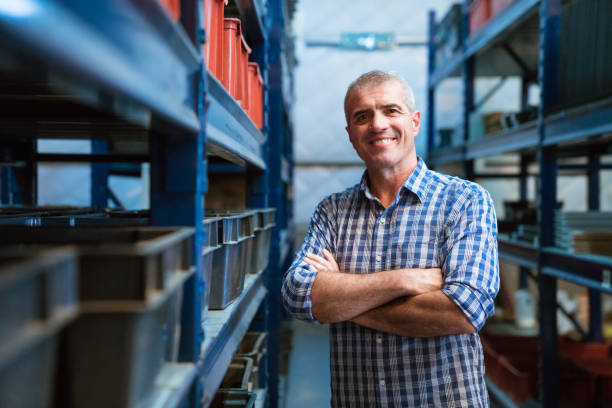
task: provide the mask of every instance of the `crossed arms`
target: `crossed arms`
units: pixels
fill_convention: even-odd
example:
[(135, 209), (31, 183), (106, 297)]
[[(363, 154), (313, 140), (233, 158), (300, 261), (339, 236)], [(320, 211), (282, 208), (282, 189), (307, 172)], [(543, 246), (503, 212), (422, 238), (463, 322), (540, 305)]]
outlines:
[(449, 222), (446, 241), (443, 245), (444, 260), (439, 269), (401, 269), (364, 274), (343, 273), (339, 268), (332, 254), (327, 248), (334, 249), (334, 230), (330, 217), (334, 209), (321, 204), (315, 213), (308, 238), (285, 278), (283, 284), (283, 299), (286, 309), (297, 318), (322, 322), (338, 322), (349, 321), (377, 330), (403, 336), (418, 337), (442, 336), (463, 333), (472, 333), (480, 330), (487, 318), (493, 314), (493, 301), (499, 286), (495, 221), (495, 217), (488, 192), (484, 191), (479, 195), (468, 201), (459, 215)]

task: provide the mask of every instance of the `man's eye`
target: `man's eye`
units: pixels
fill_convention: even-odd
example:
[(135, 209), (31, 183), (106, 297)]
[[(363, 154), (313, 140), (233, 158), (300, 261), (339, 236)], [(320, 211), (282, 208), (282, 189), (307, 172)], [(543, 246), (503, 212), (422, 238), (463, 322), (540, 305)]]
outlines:
[(356, 115), (355, 121), (359, 123), (362, 123), (367, 120), (368, 116), (367, 114), (361, 114), (357, 116)]

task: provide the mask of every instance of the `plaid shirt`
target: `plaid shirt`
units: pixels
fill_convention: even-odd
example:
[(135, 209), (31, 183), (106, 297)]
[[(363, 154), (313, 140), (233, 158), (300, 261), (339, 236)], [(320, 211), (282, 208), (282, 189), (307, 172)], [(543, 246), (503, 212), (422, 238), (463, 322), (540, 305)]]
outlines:
[[(325, 247), (333, 254), (342, 272), (361, 274), (404, 268), (441, 267), (444, 275), (443, 292), (456, 303), (478, 331), (494, 311), (494, 299), (499, 287), (496, 216), (489, 193), (477, 184), (431, 171), (419, 157), (417, 167), (403, 184), (393, 203), (385, 209), (369, 191), (366, 173), (358, 185), (325, 198), (315, 210), (305, 242), (284, 279), (282, 290), (284, 306), (296, 318), (315, 322), (311, 308), (311, 290), (316, 274), (302, 259), (306, 253), (320, 254)], [(489, 403), (484, 377), (483, 351), (478, 333), (426, 338), (404, 337), (377, 331), (347, 321), (330, 325), (332, 406), (337, 407), (487, 407)]]

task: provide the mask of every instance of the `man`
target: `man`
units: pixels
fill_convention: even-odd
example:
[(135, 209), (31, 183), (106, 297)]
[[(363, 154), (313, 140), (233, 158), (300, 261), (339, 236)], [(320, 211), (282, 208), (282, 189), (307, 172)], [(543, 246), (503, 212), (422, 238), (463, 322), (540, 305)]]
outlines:
[(486, 407), (489, 403), (485, 384), (482, 347), (477, 332), (494, 310), (493, 301), (499, 286), (495, 212), (489, 194), (476, 184), (428, 170), (422, 159), (416, 155), (414, 141), (420, 126), (420, 112), (416, 111), (412, 92), (402, 79), (394, 74), (373, 71), (363, 75), (350, 85), (345, 98), (346, 129), (353, 146), (367, 167), (360, 184), (326, 198), (317, 206), (304, 244), (284, 279), (282, 291), (285, 308), (297, 318), (330, 324), (332, 406), (337, 407)]

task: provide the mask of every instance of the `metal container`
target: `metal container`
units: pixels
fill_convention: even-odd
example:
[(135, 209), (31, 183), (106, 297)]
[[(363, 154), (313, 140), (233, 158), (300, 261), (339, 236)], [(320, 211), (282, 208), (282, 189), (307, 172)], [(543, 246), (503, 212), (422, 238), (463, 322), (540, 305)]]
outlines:
[(266, 269), (269, 259), (269, 254), (272, 230), (275, 225), (275, 214), (276, 210), (273, 208), (257, 209), (259, 220), (259, 227), (255, 229), (254, 247), (253, 251), (254, 257), (250, 269), (251, 273), (259, 273)]
[(86, 407), (90, 408), (105, 407), (136, 407), (146, 400), (153, 388), (155, 378), (166, 361), (176, 361), (178, 351), (183, 284), (190, 274), (175, 274), (162, 291), (145, 300), (121, 301), (87, 301), (81, 303), (81, 315), (63, 334), (60, 356), (60, 375), (58, 379), (57, 404), (62, 407)]
[(241, 285), (240, 280), (244, 281), (244, 276), (240, 277), (239, 246), (239, 238), (240, 220), (234, 216), (222, 216), (218, 222), (218, 232), (221, 245), (220, 249), (213, 251), (212, 260), (212, 269), (210, 273), (210, 287), (208, 307), (215, 310), (223, 309), (229, 305), (241, 292)]
[(244, 337), (236, 352), (236, 357), (247, 357), (253, 359), (253, 367), (250, 382), (251, 384), (249, 389), (256, 389), (260, 388), (260, 371), (259, 369), (262, 357), (264, 356), (267, 351), (266, 342), (267, 332), (247, 332)]
[(215, 254), (218, 252), (217, 257), (221, 260), (222, 245), (220, 244), (221, 240), (219, 239), (220, 223), (222, 223), (222, 219), (218, 217), (206, 217), (203, 221), (206, 238), (202, 250), (202, 255), (201, 282), (203, 283), (203, 287), (201, 289), (202, 323), (206, 319), (209, 306), (209, 302), (211, 290), (211, 286)]
[(42, 251), (13, 247), (0, 248), (0, 407), (46, 407), (52, 404), (53, 389), (57, 358), (56, 354), (60, 330), (77, 316), (77, 262), (76, 253), (73, 248), (65, 247)]
[(81, 301), (110, 300), (146, 300), (157, 295), (167, 287), (174, 275), (190, 273), (190, 240), (194, 230), (190, 228), (162, 227), (100, 228), (4, 227), (0, 239), (0, 244), (73, 244), (79, 247), (79, 297)]
[(228, 390), (241, 391), (251, 391), (251, 384), (252, 386), (251, 378), (254, 362), (252, 358), (246, 357), (235, 357), (230, 364), (220, 386), (220, 390), (230, 391)]
[(257, 395), (254, 393), (242, 391), (218, 391), (215, 396), (211, 404), (210, 403), (210, 408), (252, 408), (254, 407)]

